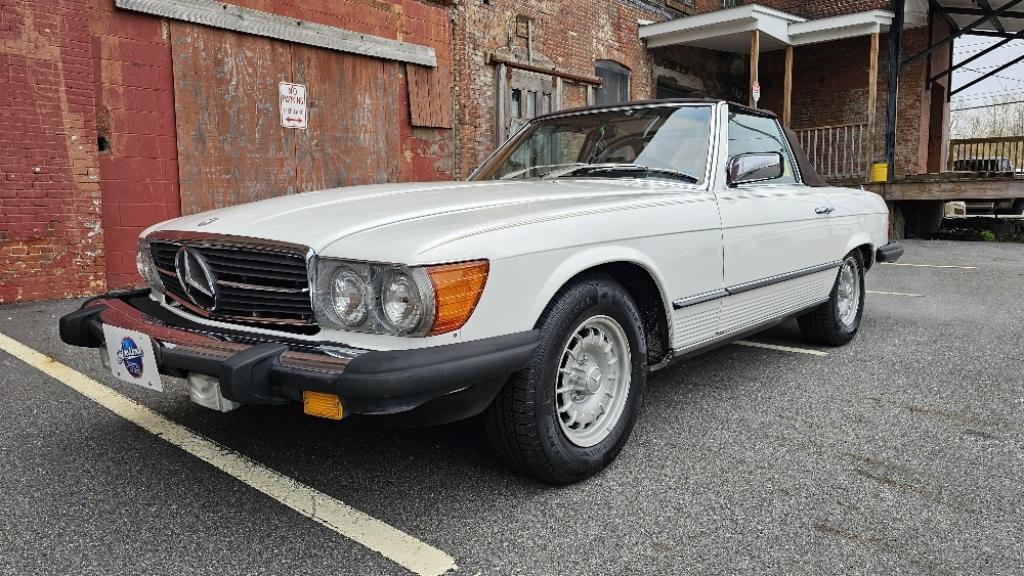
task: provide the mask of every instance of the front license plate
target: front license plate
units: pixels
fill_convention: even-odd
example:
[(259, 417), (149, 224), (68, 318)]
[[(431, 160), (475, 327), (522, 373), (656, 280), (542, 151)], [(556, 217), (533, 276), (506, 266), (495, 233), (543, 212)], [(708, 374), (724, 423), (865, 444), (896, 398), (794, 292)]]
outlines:
[(104, 324), (103, 329), (109, 361), (112, 373), (121, 380), (153, 390), (162, 391), (162, 384), (160, 375), (157, 367), (153, 342), (148, 335), (138, 332)]

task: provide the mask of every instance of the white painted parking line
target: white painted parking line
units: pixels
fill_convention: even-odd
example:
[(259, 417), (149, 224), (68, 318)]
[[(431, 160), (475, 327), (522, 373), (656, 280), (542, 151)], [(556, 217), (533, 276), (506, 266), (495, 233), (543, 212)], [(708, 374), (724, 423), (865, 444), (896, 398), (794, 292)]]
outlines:
[(903, 297), (913, 297), (918, 298), (925, 297), (925, 294), (907, 293), (895, 292), (881, 291), (877, 291), (867, 290), (866, 293), (869, 294), (883, 295)]
[(758, 342), (739, 340), (732, 343), (737, 345), (767, 349), (794, 353), (798, 353), (816, 356), (828, 356), (828, 353), (816, 350), (783, 346)]
[(885, 262), (878, 264), (885, 266), (921, 267), (926, 268), (955, 269), (974, 270), (979, 268), (974, 266), (946, 265), (923, 264), (907, 263), (891, 263)]
[(197, 434), (83, 374), (5, 335), (0, 332), (0, 349), (59, 381), (121, 417), (187, 452), (324, 526), (380, 554), (416, 574), (423, 576), (438, 576), (458, 567), (451, 556), (334, 498), (264, 466), (239, 453)]

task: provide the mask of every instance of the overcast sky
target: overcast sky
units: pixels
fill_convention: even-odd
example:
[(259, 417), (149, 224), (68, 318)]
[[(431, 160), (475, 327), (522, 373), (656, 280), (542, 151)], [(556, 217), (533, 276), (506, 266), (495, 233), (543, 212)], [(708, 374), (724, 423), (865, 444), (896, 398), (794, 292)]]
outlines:
[[(1024, 60), (971, 87), (953, 96), (952, 109), (959, 109), (987, 105), (998, 99), (1013, 100), (1024, 100)], [(1024, 55), (1024, 40), (1015, 40), (1003, 47), (974, 61), (954, 73), (954, 90), (981, 76), (980, 72), (991, 71), (1006, 63)], [(997, 38), (966, 35), (955, 42), (954, 59), (959, 62), (974, 55), (986, 47), (999, 42)]]

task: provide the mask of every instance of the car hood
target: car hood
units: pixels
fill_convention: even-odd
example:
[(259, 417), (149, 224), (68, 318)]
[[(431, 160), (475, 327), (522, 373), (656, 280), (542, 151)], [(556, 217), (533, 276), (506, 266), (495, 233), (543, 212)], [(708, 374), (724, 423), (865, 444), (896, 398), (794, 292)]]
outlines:
[[(657, 180), (587, 178), (550, 180), (416, 183), (357, 186), (294, 194), (178, 218), (150, 229), (147, 233), (160, 230), (189, 231), (245, 236), (302, 244), (321, 254), (354, 258), (379, 259), (392, 254), (390, 261), (424, 260), (431, 247), (445, 243), (444, 238), (462, 238), (484, 233), (498, 226), (505, 229), (551, 218), (569, 218), (599, 211), (614, 211), (652, 202), (667, 195), (678, 197), (681, 188), (694, 188), (689, 184)], [(383, 250), (382, 241), (397, 248), (390, 252)]]

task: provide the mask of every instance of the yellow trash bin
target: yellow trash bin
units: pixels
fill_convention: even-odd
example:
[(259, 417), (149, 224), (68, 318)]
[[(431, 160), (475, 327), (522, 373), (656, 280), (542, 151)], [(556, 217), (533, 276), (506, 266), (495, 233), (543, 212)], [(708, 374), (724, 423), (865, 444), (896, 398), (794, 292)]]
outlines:
[(888, 163), (883, 162), (881, 163), (874, 163), (871, 167), (871, 182), (886, 182), (888, 179)]

